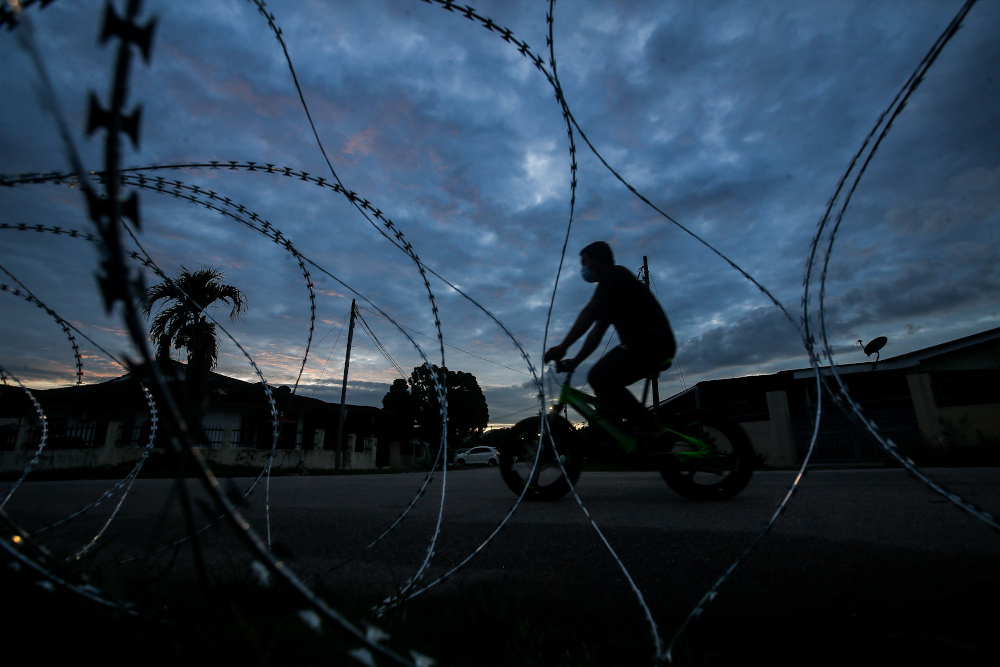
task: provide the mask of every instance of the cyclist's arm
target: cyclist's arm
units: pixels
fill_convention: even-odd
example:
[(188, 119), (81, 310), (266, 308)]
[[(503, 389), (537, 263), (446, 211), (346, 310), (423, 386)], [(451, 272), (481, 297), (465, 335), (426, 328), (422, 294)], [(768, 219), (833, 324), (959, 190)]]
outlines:
[(588, 357), (600, 344), (610, 324), (602, 320), (595, 320), (593, 326), (578, 353), (574, 359), (574, 365), (578, 365)]
[(596, 299), (591, 299), (591, 301), (582, 309), (575, 322), (564, 338), (563, 342), (547, 351), (545, 357), (545, 361), (562, 359), (569, 347), (585, 334), (590, 327), (597, 321), (598, 305)]

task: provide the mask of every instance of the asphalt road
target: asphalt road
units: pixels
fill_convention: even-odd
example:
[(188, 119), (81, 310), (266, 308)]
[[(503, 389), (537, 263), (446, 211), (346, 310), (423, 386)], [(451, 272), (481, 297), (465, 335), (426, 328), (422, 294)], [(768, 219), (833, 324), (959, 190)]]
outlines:
[[(914, 659), (930, 648), (973, 661), (990, 653), (998, 616), (1000, 534), (899, 470), (811, 470), (772, 530), (731, 575), (690, 633), (705, 642), (720, 635), (780, 644), (797, 638), (811, 646), (826, 642), (829, 651), (858, 651), (861, 640), (880, 640), (881, 650)], [(494, 469), (457, 470), (448, 474), (442, 510), (440, 473), (400, 526), (366, 551), (412, 501), (425, 477), (421, 474), (282, 477), (256, 489), (243, 509), (252, 526), (270, 538), (295, 572), (336, 596), (388, 595), (416, 572), (425, 558), (440, 512), (442, 519), (432, 562), (420, 585), (430, 583), (474, 552), (470, 563), (424, 596), (444, 598), (486, 588), (502, 596), (508, 593), (559, 616), (627, 627), (633, 642), (649, 641), (649, 627), (629, 582), (583, 510), (569, 495), (557, 502), (522, 504), (492, 541), (485, 543), (511, 510), (515, 500)], [(699, 599), (762, 530), (794, 478), (794, 472), (759, 472), (739, 497), (722, 503), (691, 502), (670, 491), (655, 473), (584, 473), (578, 487), (584, 506), (640, 590), (667, 641)], [(110, 563), (162, 546), (188, 533), (174, 480), (139, 480), (96, 548), (95, 562)], [(6, 507), (11, 517), (30, 533), (81, 508), (110, 486), (107, 481), (27, 482)], [(1000, 515), (1000, 469), (929, 469), (935, 479), (987, 511)], [(92, 512), (37, 536), (54, 549), (76, 550), (94, 536), (115, 505), (107, 500)], [(200, 535), (199, 548), (214, 568), (240, 568), (250, 561), (246, 550), (227, 529), (211, 528)], [(169, 567), (183, 577), (188, 548), (184, 547), (132, 562), (142, 568)], [(199, 526), (212, 514), (195, 482), (188, 481)], [(246, 490), (249, 479), (227, 480), (234, 490)], [(265, 505), (269, 505), (270, 527), (265, 520)]]

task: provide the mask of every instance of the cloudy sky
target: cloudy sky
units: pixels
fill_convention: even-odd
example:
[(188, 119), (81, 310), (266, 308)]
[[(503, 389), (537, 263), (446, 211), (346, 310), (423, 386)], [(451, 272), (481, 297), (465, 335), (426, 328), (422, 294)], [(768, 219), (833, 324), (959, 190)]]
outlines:
[[(213, 0), (200, 3), (146, 2), (142, 14), (157, 19), (150, 61), (134, 63), (128, 101), (143, 106), (139, 147), (127, 145), (122, 165), (139, 167), (230, 161), (271, 164), (332, 182), (338, 178), (393, 223), (429, 270), (430, 287), (440, 311), (447, 366), (477, 375), (495, 423), (511, 423), (531, 413), (534, 392), (525, 362), (495, 317), (539, 364), (553, 283), (559, 278), (548, 344), (558, 342), (593, 289), (579, 278), (578, 249), (596, 239), (611, 242), (619, 264), (638, 270), (647, 255), (654, 289), (671, 319), (680, 345), (677, 369), (660, 380), (664, 397), (703, 380), (808, 366), (797, 329), (760, 290), (718, 256), (719, 252), (769, 290), (798, 321), (809, 245), (836, 185), (876, 122), (963, 3), (958, 1), (898, 2), (755, 2), (577, 1), (556, 3), (553, 26), (556, 67), (571, 113), (604, 161), (670, 220), (632, 194), (574, 132), (578, 170), (573, 209), (572, 158), (565, 122), (549, 81), (519, 49), (477, 21), (419, 0), (269, 1), (318, 135), (314, 137), (282, 47), (265, 18), (247, 0)], [(839, 364), (866, 360), (856, 341), (888, 336), (884, 358), (1000, 326), (1000, 39), (1000, 1), (979, 1), (893, 125), (859, 184), (833, 246), (825, 297), (827, 331)], [(300, 265), (282, 247), (231, 217), (171, 194), (210, 190), (268, 221), (306, 257), (315, 287), (316, 323), (300, 393), (339, 401), (351, 298), (357, 298), (368, 326), (393, 363), (359, 324), (351, 356), (349, 402), (378, 405), (391, 382), (422, 360), (388, 315), (440, 364), (429, 297), (414, 263), (338, 192), (297, 176), (190, 168), (142, 172), (170, 180), (167, 191), (139, 190), (142, 245), (164, 272), (218, 266), (251, 300), (247, 318), (225, 326), (273, 384), (294, 384), (309, 337), (310, 295)], [(0, 229), (0, 284), (20, 284), (104, 349), (118, 356), (131, 350), (117, 314), (105, 315), (95, 283), (97, 249), (85, 240), (44, 232)], [(84, 134), (88, 93), (109, 97), (115, 49), (98, 45), (103, 1), (59, 0), (45, 8), (27, 7), (33, 38), (86, 169), (103, 169), (103, 141)], [(66, 151), (21, 29), (0, 32), (0, 175), (69, 170)], [(73, 350), (58, 323), (18, 295), (0, 291), (0, 365), (30, 387), (62, 386), (76, 381)], [(79, 190), (54, 183), (0, 188), (1, 222), (93, 231)], [(477, 14), (508, 30), (549, 66), (545, 1), (476, 3)], [(96, 345), (78, 335), (87, 383), (122, 372)], [(225, 341), (219, 371), (253, 380), (250, 365), (234, 343)], [(572, 212), (572, 229), (561, 275), (559, 258)]]

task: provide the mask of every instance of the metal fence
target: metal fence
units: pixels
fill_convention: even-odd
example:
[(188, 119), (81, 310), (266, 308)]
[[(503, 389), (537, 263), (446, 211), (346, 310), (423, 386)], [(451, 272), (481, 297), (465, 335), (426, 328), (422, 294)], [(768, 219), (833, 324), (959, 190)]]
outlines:
[(146, 446), (146, 441), (143, 437), (144, 433), (148, 438), (148, 425), (144, 424), (126, 423), (121, 426), (116, 446), (120, 448), (136, 448)]
[[(89, 425), (55, 426), (49, 428), (47, 443), (47, 449), (71, 449), (92, 448), (97, 445), (97, 434), (98, 428), (96, 424)], [(29, 430), (28, 443), (30, 447), (37, 447), (41, 440), (42, 428), (33, 425)]]
[(240, 449), (253, 449), (255, 446), (253, 440), (253, 428), (244, 429), (242, 425), (231, 429), (230, 447)]
[(206, 448), (215, 449), (221, 448), (223, 441), (225, 431), (225, 427), (202, 427), (203, 439), (202, 446)]
[[(866, 378), (851, 378), (850, 387), (854, 399), (860, 406), (865, 417), (877, 425), (880, 432), (898, 445), (910, 444), (920, 440), (921, 436), (909, 390), (903, 375), (893, 376), (884, 375)], [(858, 421), (824, 396), (824, 407), (820, 430), (812, 460), (818, 463), (861, 462), (878, 462), (887, 458), (883, 448)], [(815, 397), (812, 390), (789, 393), (789, 400), (793, 434), (799, 459), (804, 457), (811, 439), (815, 409)]]

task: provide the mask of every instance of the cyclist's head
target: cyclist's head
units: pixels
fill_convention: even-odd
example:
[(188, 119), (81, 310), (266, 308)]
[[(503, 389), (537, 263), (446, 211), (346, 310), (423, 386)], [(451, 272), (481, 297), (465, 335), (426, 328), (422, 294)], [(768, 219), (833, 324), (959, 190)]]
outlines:
[(614, 260), (613, 253), (610, 247), (606, 242), (599, 241), (591, 244), (582, 249), (580, 253), (582, 268), (582, 275), (585, 281), (593, 283), (599, 281), (601, 272), (606, 268), (614, 266)]
[(611, 247), (605, 241), (597, 241), (583, 248), (580, 252), (581, 258), (585, 256), (592, 260), (596, 260), (603, 264), (614, 265), (614, 257)]
[(595, 259), (602, 264), (609, 264), (614, 267), (615, 261), (615, 254), (611, 251), (611, 247), (603, 241), (595, 241), (579, 252), (581, 257), (585, 256), (591, 259)]

